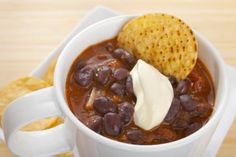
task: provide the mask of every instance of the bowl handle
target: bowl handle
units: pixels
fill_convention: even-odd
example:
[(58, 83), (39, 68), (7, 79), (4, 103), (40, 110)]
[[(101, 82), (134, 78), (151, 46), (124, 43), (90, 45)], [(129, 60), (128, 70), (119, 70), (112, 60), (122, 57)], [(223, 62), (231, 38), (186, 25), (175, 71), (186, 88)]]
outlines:
[(233, 109), (235, 112), (234, 111), (235, 115), (235, 119), (236, 118), (236, 69), (234, 67), (227, 65), (227, 71), (229, 79), (230, 88), (229, 93), (229, 99), (230, 97), (229, 102), (231, 105), (232, 103), (234, 107)]
[(62, 117), (62, 113), (59, 108), (56, 100), (54, 94), (54, 87), (50, 87), (48, 88), (42, 89), (29, 94), (19, 98), (12, 102), (7, 108), (4, 114), (3, 119), (3, 130), (6, 142), (10, 150), (15, 154), (19, 156), (45, 156), (52, 155), (64, 152), (72, 149), (72, 141), (75, 129), (70, 126), (69, 121), (65, 121), (64, 123), (53, 128), (41, 131), (34, 131), (30, 132), (20, 131), (21, 128), (28, 124), (32, 122), (40, 119), (54, 116), (58, 116)]

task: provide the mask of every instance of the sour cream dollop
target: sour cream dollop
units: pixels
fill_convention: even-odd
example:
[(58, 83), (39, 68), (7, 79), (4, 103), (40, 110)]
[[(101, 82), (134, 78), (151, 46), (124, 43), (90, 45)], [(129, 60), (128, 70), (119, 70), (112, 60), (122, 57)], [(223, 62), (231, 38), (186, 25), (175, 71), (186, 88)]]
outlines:
[(174, 94), (172, 86), (168, 78), (159, 72), (156, 68), (151, 65), (140, 59), (139, 59), (134, 67), (130, 72), (133, 82), (134, 93), (137, 99), (134, 111), (134, 121), (136, 125), (145, 130), (149, 130), (160, 124), (164, 119), (169, 110)]

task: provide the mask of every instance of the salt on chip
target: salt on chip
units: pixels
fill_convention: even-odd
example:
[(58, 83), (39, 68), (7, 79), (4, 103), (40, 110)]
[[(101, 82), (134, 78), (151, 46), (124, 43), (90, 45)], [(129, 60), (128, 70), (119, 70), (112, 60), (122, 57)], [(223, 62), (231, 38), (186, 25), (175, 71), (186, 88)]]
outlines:
[(53, 85), (54, 74), (55, 68), (57, 61), (57, 59), (55, 59), (50, 63), (49, 67), (46, 72), (43, 78), (47, 83), (48, 81), (48, 84)]
[[(2, 120), (2, 117), (7, 106), (14, 100), (24, 95), (40, 89), (45, 88), (49, 86), (49, 84), (43, 80), (33, 77), (24, 77), (22, 78), (21, 78), (11, 82), (1, 90), (0, 91), (0, 120)], [(22, 130), (26, 131), (30, 131), (43, 130), (49, 128), (53, 125), (55, 125), (55, 122), (61, 121), (59, 117), (50, 117), (52, 118), (48, 118), (37, 121), (30, 124), (23, 128)]]
[(118, 42), (118, 46), (122, 47), (135, 55), (138, 59), (142, 59), (156, 67), (159, 71), (168, 76), (173, 76), (180, 80), (186, 78), (188, 74), (192, 71), (197, 59), (197, 54), (198, 48), (196, 39), (193, 32), (188, 25), (187, 25), (181, 20), (173, 16), (166, 14), (156, 13), (151, 14), (147, 14), (133, 19), (126, 23), (119, 34), (117, 38)]

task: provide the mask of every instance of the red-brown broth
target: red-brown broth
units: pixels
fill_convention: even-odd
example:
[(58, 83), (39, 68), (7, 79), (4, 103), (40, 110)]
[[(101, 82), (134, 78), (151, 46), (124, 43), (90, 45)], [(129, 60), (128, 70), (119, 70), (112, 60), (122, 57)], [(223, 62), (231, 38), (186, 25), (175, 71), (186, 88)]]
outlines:
[[(132, 120), (128, 125), (124, 126), (122, 130), (118, 136), (112, 136), (107, 134), (103, 127), (100, 134), (115, 140), (128, 143), (141, 144), (156, 144), (165, 143), (177, 140), (185, 137), (191, 134), (201, 128), (208, 120), (213, 110), (215, 93), (213, 83), (210, 75), (206, 67), (201, 61), (202, 60), (198, 59), (196, 65), (190, 74), (186, 79), (188, 83), (188, 89), (186, 93), (192, 97), (197, 104), (193, 111), (188, 111), (181, 105), (179, 106), (179, 110), (172, 120), (168, 121), (163, 121), (160, 125), (149, 131), (143, 130), (136, 126)], [(136, 99), (135, 96), (131, 95), (118, 96), (111, 92), (109, 87), (110, 87), (111, 82), (114, 82), (114, 78), (112, 78), (108, 85), (100, 85), (97, 81), (93, 79), (92, 84), (88, 87), (82, 87), (74, 80), (77, 63), (82, 60), (87, 64), (95, 64), (94, 67), (95, 69), (98, 63), (103, 64), (107, 63), (101, 63), (107, 60), (116, 60), (110, 64), (114, 68), (120, 67), (125, 68), (130, 71), (134, 64), (130, 65), (130, 64), (125, 63), (119, 59), (114, 58), (107, 48), (107, 44), (111, 44), (116, 48), (116, 38), (113, 38), (88, 47), (77, 57), (70, 69), (69, 73), (67, 77), (66, 88), (66, 94), (68, 103), (70, 108), (76, 117), (82, 122), (86, 124), (89, 118), (94, 115), (102, 116), (91, 108), (89, 110), (85, 108), (85, 104), (86, 104), (91, 91), (94, 87), (99, 90), (104, 91), (105, 95), (111, 98), (115, 104), (125, 101), (135, 104)], [(127, 131), (131, 129), (136, 129), (142, 132), (141, 141), (132, 141), (127, 138)], [(176, 86), (177, 82), (174, 82), (172, 86)], [(178, 99), (179, 99), (179, 96), (174, 96)]]

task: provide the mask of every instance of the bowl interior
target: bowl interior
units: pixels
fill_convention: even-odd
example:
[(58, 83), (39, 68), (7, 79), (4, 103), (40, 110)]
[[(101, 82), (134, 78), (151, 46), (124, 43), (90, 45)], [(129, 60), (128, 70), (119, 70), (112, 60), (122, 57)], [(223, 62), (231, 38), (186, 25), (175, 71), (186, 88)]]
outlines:
[[(67, 115), (78, 125), (84, 129), (90, 134), (95, 134), (88, 129), (80, 122), (76, 118), (72, 113), (67, 105), (67, 101), (65, 95), (65, 84), (68, 72), (73, 62), (80, 53), (89, 46), (108, 39), (115, 37), (120, 30), (123, 25), (129, 20), (135, 16), (119, 16), (117, 17), (111, 18), (97, 23), (87, 28), (72, 39), (65, 48), (59, 58), (57, 66), (56, 65), (56, 70), (54, 79), (57, 92), (57, 95), (62, 103), (60, 103), (62, 108)], [(221, 107), (223, 103), (220, 103), (222, 96), (222, 92), (224, 93), (226, 86), (221, 82), (224, 82), (223, 66), (223, 62), (216, 49), (212, 46), (210, 42), (205, 39), (202, 35), (197, 32), (195, 32), (199, 45), (199, 57), (204, 63), (207, 67), (213, 79), (214, 84), (216, 93), (215, 108), (213, 115), (212, 114), (211, 119)], [(195, 134), (200, 131), (197, 131)]]

